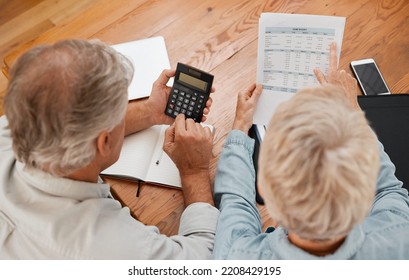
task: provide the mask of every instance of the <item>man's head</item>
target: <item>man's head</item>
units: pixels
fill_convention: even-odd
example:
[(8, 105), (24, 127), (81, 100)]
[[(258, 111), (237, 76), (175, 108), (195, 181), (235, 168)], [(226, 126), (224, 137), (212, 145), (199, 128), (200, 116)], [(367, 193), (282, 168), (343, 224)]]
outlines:
[(301, 90), (293, 98), (279, 106), (271, 120), (260, 151), (259, 184), (272, 219), (293, 233), (304, 239), (311, 240), (330, 240), (346, 236), (354, 226), (362, 221), (369, 211), (374, 198), (375, 188), (379, 165), (379, 152), (376, 137), (368, 125), (363, 113), (351, 107), (340, 89), (329, 86)]
[(23, 55), (12, 68), (10, 74), (10, 79), (5, 100), (5, 113), (8, 119), (13, 141), (13, 148), (18, 159), (28, 167), (42, 169), (59, 176), (64, 176), (89, 164), (94, 158), (96, 153), (97, 139), (101, 132), (110, 132), (122, 122), (125, 114), (127, 103), (127, 89), (133, 74), (133, 66), (128, 60), (105, 44), (95, 41), (91, 42), (80, 40), (65, 40), (52, 45), (35, 47)]

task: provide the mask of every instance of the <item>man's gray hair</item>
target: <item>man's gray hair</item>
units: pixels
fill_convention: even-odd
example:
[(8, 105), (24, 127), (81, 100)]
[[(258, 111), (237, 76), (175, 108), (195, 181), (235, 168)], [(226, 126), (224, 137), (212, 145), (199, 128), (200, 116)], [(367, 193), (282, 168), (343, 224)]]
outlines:
[(89, 164), (96, 155), (96, 140), (99, 134), (105, 130), (109, 132), (121, 122), (125, 115), (127, 104), (127, 90), (133, 75), (133, 67), (130, 61), (107, 45), (99, 41), (71, 40), (64, 40), (52, 45), (44, 45), (33, 48), (19, 58), (11, 70), (9, 83), (5, 99), (5, 113), (8, 119), (13, 141), (13, 146), (17, 159), (25, 164), (29, 168), (38, 168), (58, 176), (64, 176)]
[(259, 169), (260, 187), (263, 191), (266, 205), (273, 220), (302, 238), (310, 240), (331, 240), (346, 236), (356, 224), (361, 223), (370, 210), (374, 198), (376, 182), (379, 166), (379, 149), (376, 137), (370, 128), (362, 111), (358, 111), (350, 106), (343, 91), (333, 86), (302, 89), (292, 98), (278, 107), (272, 118), (262, 144), (260, 154)]

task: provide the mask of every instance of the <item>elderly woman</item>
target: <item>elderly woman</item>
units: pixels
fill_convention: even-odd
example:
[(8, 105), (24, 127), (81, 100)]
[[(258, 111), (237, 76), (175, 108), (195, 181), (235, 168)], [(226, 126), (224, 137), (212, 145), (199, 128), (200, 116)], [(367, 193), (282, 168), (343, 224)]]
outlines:
[(261, 219), (256, 206), (254, 185), (255, 175), (252, 161), (253, 141), (246, 135), (251, 125), (255, 106), (262, 88), (253, 86), (239, 96), (235, 121), (219, 161), (215, 184), (215, 202), (221, 210), (217, 228), (214, 255), (217, 259), (409, 259), (409, 201), (407, 192), (394, 174), (395, 168), (371, 129), (357, 103), (356, 94), (356, 81), (344, 71), (336, 71), (336, 46), (331, 46), (330, 72), (327, 78), (316, 70), (317, 79), (324, 84), (328, 82), (342, 86), (338, 87), (330, 85), (300, 90), (295, 96), (278, 108), (271, 120), (261, 146), (258, 175), (258, 184), (270, 216), (279, 225), (271, 233), (262, 233)]

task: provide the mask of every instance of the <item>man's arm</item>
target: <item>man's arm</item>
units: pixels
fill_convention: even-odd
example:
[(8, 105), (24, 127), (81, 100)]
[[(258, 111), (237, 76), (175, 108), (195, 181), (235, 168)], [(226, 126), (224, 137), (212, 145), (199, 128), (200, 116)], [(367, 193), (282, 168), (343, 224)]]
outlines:
[(196, 202), (204, 202), (213, 205), (213, 201), (210, 184), (209, 173), (209, 165), (213, 143), (213, 135), (208, 127), (202, 127), (199, 123), (195, 123), (192, 119), (185, 119), (184, 114), (179, 114), (176, 119), (173, 125), (168, 128), (165, 133), (165, 139), (163, 148), (178, 168), (181, 178), (185, 205), (188, 206)]
[[(208, 127), (202, 127), (200, 123), (196, 123), (191, 119), (185, 119), (184, 114), (179, 114), (176, 118), (175, 122), (166, 130), (163, 148), (178, 168), (181, 178), (184, 201), (186, 208), (182, 215), (179, 230), (179, 236), (171, 237), (176, 241), (175, 245), (179, 242), (178, 250), (187, 251), (191, 250), (197, 252), (191, 252), (192, 255), (199, 254), (199, 248), (204, 249), (202, 245), (206, 245), (206, 249), (210, 253), (213, 248), (217, 220), (219, 212), (214, 206), (209, 176), (209, 165), (213, 144), (213, 135)], [(182, 239), (180, 236), (186, 236)]]
[(261, 233), (262, 227), (261, 219), (255, 201), (255, 173), (252, 158), (254, 145), (254, 141), (246, 135), (253, 122), (253, 117), (256, 105), (262, 90), (261, 86), (252, 85), (244, 92), (239, 94), (237, 103), (236, 116), (233, 125), (233, 130), (228, 137), (218, 163), (215, 181), (214, 195), (216, 204), (219, 208), (221, 212), (218, 223), (213, 254), (216, 259), (225, 259), (235, 240), (242, 237), (250, 236), (254, 236)]

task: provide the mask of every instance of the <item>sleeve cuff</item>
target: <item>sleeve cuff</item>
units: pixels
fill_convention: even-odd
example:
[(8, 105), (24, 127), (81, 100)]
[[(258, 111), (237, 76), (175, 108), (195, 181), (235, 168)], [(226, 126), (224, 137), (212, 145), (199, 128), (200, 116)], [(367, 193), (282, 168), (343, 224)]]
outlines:
[(180, 220), (179, 235), (187, 236), (196, 233), (210, 233), (215, 234), (216, 230), (217, 221), (219, 216), (219, 210), (207, 203), (199, 202), (190, 205), (185, 209), (182, 215)]

